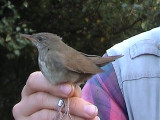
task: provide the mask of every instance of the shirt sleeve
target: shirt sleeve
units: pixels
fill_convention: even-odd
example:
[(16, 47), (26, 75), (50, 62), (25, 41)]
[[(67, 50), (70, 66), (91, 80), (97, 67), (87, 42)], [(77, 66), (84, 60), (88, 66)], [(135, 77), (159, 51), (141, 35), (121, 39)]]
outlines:
[(125, 104), (122, 94), (119, 87), (117, 78), (112, 63), (110, 63), (101, 68), (105, 71), (105, 72), (98, 74), (94, 76), (89, 80), (87, 82), (83, 88), (82, 93), (82, 98), (97, 106), (98, 108), (98, 116), (99, 116), (101, 120), (128, 120), (127, 110)]

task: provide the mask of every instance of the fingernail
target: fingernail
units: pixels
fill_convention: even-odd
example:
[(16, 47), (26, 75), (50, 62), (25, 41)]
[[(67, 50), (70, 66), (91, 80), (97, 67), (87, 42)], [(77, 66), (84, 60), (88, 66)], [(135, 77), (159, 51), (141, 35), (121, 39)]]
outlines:
[(95, 119), (96, 120), (100, 120), (100, 119), (97, 115)]
[(97, 107), (93, 105), (86, 105), (84, 108), (85, 112), (90, 116), (91, 116), (95, 115), (98, 111)]
[(72, 90), (72, 86), (69, 84), (64, 84), (66, 85), (61, 85), (60, 88), (63, 93), (67, 95), (69, 95), (70, 94)]

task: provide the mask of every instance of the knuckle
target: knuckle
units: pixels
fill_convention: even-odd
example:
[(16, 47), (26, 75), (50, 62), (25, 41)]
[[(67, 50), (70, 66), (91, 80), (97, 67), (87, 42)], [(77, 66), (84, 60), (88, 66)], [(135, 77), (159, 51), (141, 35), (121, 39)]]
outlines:
[(22, 90), (21, 93), (21, 97), (23, 98), (25, 91), (25, 89), (26, 85), (25, 85)]
[(18, 118), (21, 113), (20, 109), (21, 111), (21, 107), (20, 103), (18, 103), (15, 105), (14, 106), (12, 109), (13, 116), (16, 120)]
[(40, 72), (36, 71), (38, 72), (34, 72), (30, 74), (26, 83), (26, 85), (30, 86), (29, 87), (34, 89), (36, 87), (35, 85), (34, 87), (35, 83), (37, 83), (38, 79), (37, 78), (39, 77), (36, 77), (40, 75)]

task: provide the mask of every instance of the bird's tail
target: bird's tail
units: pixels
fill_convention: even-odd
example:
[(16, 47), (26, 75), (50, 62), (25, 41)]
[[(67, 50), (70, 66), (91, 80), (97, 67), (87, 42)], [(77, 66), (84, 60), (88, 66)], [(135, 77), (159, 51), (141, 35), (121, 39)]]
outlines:
[(110, 63), (108, 62), (112, 62), (121, 57), (123, 57), (123, 55), (118, 55), (114, 56), (108, 56), (104, 57), (96, 56), (88, 56), (88, 58), (98, 66), (100, 67), (105, 66), (103, 65)]

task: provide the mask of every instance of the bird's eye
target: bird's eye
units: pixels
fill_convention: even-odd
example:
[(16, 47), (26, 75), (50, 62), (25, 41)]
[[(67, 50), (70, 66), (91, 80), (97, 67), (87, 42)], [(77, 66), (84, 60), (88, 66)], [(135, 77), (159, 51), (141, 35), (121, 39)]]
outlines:
[(41, 37), (36, 38), (39, 40), (37, 41), (42, 41), (44, 39)]

